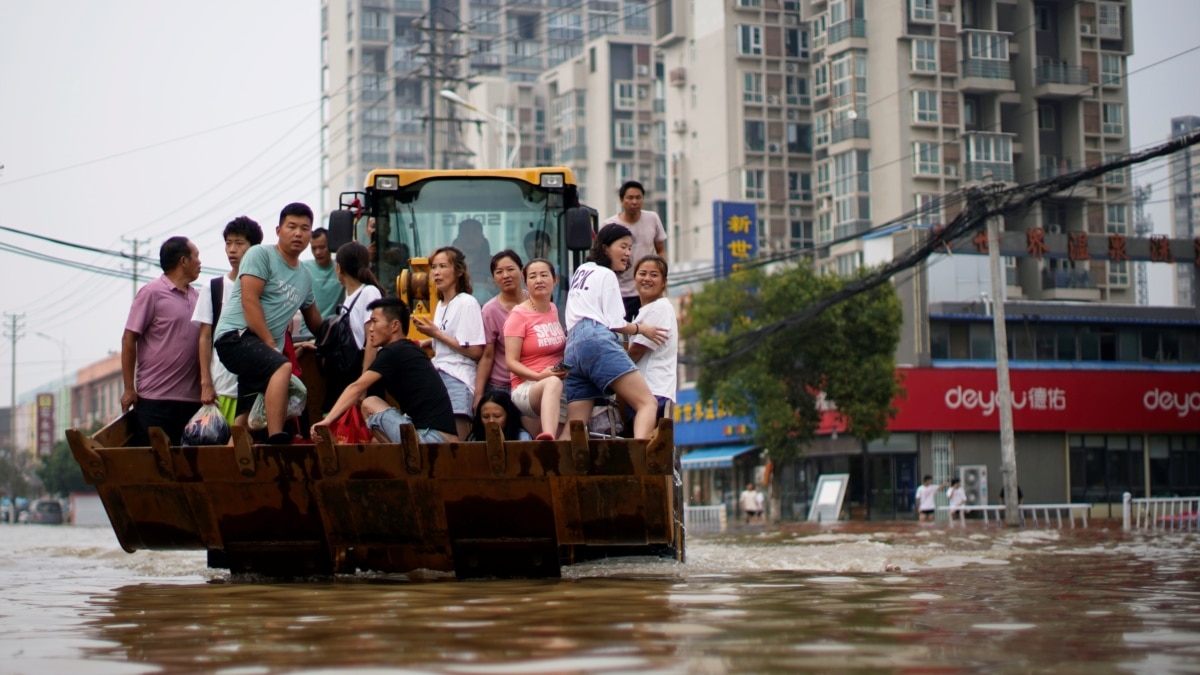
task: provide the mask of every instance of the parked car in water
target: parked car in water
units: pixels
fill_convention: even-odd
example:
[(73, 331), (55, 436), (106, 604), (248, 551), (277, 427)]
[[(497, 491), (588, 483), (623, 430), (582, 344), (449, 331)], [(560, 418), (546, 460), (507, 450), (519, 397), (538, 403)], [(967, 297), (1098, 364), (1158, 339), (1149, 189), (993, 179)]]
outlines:
[(28, 523), (53, 524), (62, 524), (64, 521), (64, 514), (62, 505), (59, 501), (51, 499), (39, 499), (30, 506), (28, 514)]

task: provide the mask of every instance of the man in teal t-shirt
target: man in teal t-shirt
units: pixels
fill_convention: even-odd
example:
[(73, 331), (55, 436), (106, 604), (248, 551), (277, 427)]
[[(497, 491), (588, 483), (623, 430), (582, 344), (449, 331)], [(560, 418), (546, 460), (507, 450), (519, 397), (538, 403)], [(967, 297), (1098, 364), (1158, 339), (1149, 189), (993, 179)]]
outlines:
[(302, 262), (313, 278), (313, 291), (318, 310), (323, 318), (327, 318), (335, 314), (337, 307), (341, 304), (344, 297), (344, 288), (338, 280), (332, 253), (329, 249), (327, 231), (323, 228), (317, 228), (312, 231), (311, 249), (314, 259)]
[(306, 204), (294, 203), (283, 208), (276, 231), (279, 240), (275, 246), (255, 245), (244, 254), (228, 305), (222, 312), (214, 333), (217, 337), (214, 346), (223, 365), (238, 377), (237, 423), (244, 426), (256, 394), (263, 394), (269, 435), (268, 444), (288, 444), (292, 437), (283, 430), (286, 413), (287, 393), (292, 371), (291, 362), (281, 352), (285, 333), (293, 315), (300, 308), (310, 331), (318, 332), (322, 320), (314, 300), (311, 276), (298, 257), (310, 244), (313, 214)]

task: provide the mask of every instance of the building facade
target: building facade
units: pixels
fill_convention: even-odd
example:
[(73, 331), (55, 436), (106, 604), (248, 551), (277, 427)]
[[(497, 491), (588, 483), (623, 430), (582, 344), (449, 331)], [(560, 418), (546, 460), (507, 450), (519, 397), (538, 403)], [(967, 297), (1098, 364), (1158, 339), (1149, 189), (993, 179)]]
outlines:
[[(1170, 162), (1171, 235), (1176, 238), (1191, 239), (1200, 235), (1200, 151), (1194, 146), (1173, 155)], [(1185, 268), (1179, 267), (1174, 280), (1175, 304), (1182, 306), (1195, 305), (1195, 289), (1193, 276)], [(1172, 117), (1170, 138), (1178, 138), (1200, 131), (1200, 117), (1196, 116)]]

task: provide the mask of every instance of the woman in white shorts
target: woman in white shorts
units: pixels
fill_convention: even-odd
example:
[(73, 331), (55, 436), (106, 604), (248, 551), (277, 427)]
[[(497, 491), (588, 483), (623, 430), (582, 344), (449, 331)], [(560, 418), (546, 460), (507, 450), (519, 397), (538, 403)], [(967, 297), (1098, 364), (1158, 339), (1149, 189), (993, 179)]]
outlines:
[(553, 264), (546, 259), (536, 258), (525, 265), (524, 272), (528, 299), (513, 308), (504, 324), (505, 354), (512, 381), (512, 400), (523, 416), (540, 418), (540, 432), (536, 438), (540, 440), (553, 440), (557, 435), (560, 422), (565, 421), (563, 403), (563, 379), (569, 371), (561, 365), (567, 337), (558, 318), (558, 311), (551, 299), (557, 280)]
[(431, 338), (422, 342), (423, 348), (432, 345), (434, 350), (433, 365), (441, 377), (450, 397), (459, 438), (468, 438), (473, 424), (473, 405), (478, 361), (483, 353), (486, 340), (480, 304), (471, 294), (472, 288), (464, 254), (456, 248), (448, 246), (437, 249), (430, 258), (431, 275), (437, 290), (439, 301), (432, 321), (414, 316), (412, 322), (419, 332)]

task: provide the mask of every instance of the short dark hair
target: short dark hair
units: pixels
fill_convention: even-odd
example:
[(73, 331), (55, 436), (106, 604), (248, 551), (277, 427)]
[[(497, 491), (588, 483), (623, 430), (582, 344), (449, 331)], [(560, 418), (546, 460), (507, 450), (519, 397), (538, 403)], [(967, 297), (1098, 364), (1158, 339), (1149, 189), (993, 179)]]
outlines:
[(642, 183), (634, 180), (629, 180), (622, 183), (618, 190), (619, 198), (623, 199), (627, 191), (632, 188), (635, 188), (642, 192), (643, 196), (644, 196), (646, 192)]
[(390, 321), (394, 320), (400, 321), (403, 333), (407, 334), (409, 330), (409, 320), (410, 314), (409, 309), (402, 299), (392, 297), (383, 297), (372, 302), (367, 306), (367, 310), (371, 311), (377, 308), (380, 309), (382, 314)]
[(494, 274), (497, 266), (502, 259), (509, 258), (515, 263), (519, 270), (523, 270), (524, 264), (521, 258), (516, 252), (511, 249), (505, 249), (498, 252), (491, 257), (490, 264), (490, 271)]
[(588, 256), (588, 260), (604, 267), (611, 268), (613, 262), (605, 249), (606, 246), (610, 246), (619, 239), (626, 237), (632, 237), (632, 232), (626, 227), (618, 223), (611, 223), (602, 227), (594, 239)]
[(169, 272), (176, 268), (182, 258), (190, 257), (191, 253), (189, 238), (182, 236), (173, 236), (164, 241), (160, 248), (160, 267), (165, 272)]
[(961, 483), (961, 479), (957, 478), (953, 478), (951, 481), (951, 486), (953, 486), (957, 485)]
[(223, 233), (223, 238), (227, 238), (231, 236), (242, 236), (252, 245), (257, 245), (262, 243), (263, 237), (262, 229), (257, 222), (246, 216), (239, 216), (228, 223), (225, 227)]
[(926, 481), (930, 481), (932, 480), (932, 476), (927, 474), (923, 476), (922, 482)]
[(313, 212), (310, 207), (303, 203), (295, 202), (287, 205), (280, 211), (279, 224), (282, 225), (287, 216), (303, 216), (308, 218), (310, 222), (314, 222), (314, 217)]
[(312, 230), (311, 235), (311, 239), (315, 239), (327, 236), (327, 228), (319, 227)]

